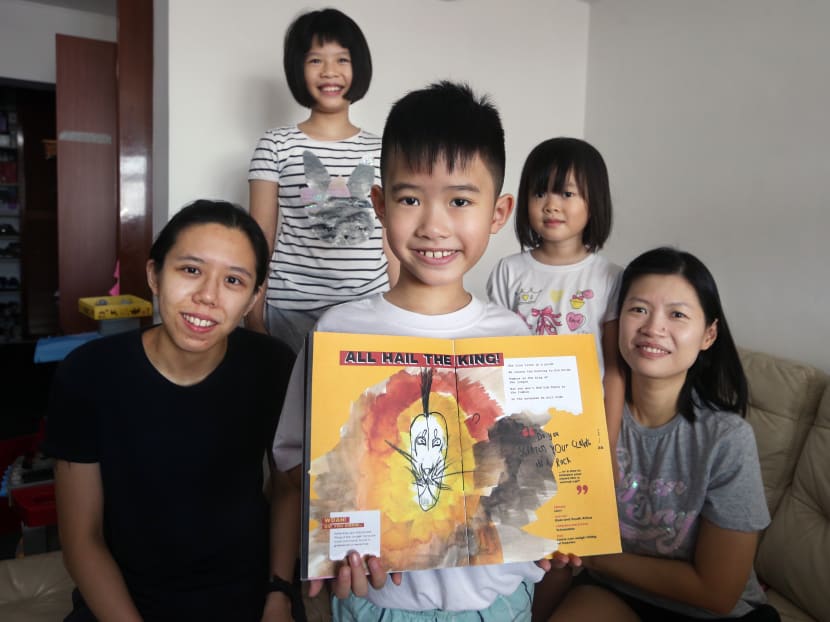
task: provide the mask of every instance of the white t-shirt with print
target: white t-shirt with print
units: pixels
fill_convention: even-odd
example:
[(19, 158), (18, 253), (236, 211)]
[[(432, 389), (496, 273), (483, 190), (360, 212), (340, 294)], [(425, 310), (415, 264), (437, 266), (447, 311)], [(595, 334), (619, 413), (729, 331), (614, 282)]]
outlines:
[[(455, 312), (442, 315), (425, 315), (408, 311), (389, 303), (382, 294), (342, 304), (325, 311), (315, 329), (320, 331), (446, 338), (457, 338), (528, 335), (527, 329), (517, 317), (502, 307), (473, 298), (467, 306)], [(390, 578), (380, 590), (370, 589), (367, 598), (378, 607), (419, 611), (438, 609), (450, 611), (477, 611), (489, 607), (499, 595), (511, 595), (523, 581), (538, 582), (544, 573), (534, 562), (451, 568), (405, 572), (400, 586), (394, 585)], [(273, 446), (273, 453), (278, 469), (286, 471), (302, 463), (304, 419), (304, 372), (307, 358), (303, 349), (299, 354), (292, 373)]]
[(591, 254), (580, 262), (569, 265), (547, 265), (536, 260), (528, 250), (501, 259), (492, 271), (487, 282), (487, 293), (490, 300), (509, 309), (519, 315), (533, 334), (595, 334), (600, 366), (604, 371), (604, 364), (601, 337), (604, 323), (617, 319), (616, 305), (622, 268), (600, 255)]

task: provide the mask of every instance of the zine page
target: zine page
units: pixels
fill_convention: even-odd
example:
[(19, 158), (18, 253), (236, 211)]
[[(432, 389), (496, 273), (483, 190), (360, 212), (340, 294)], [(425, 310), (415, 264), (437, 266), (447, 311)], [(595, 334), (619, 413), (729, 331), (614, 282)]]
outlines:
[(314, 332), (309, 361), (302, 558), (304, 578), (333, 576), (336, 566), (349, 551), (380, 555), (389, 570), (408, 570), (537, 560), (559, 549), (581, 555), (619, 551), (619, 535), (595, 344), (592, 336), (535, 336), (446, 340), (390, 336)]

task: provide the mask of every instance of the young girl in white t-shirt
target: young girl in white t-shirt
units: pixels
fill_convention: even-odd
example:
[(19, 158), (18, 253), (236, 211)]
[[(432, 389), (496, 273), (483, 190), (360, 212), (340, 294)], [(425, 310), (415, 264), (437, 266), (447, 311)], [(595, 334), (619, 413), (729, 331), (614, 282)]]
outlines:
[(617, 325), (616, 300), (621, 268), (597, 253), (608, 238), (612, 224), (612, 206), (607, 169), (601, 154), (590, 144), (577, 138), (560, 137), (544, 141), (534, 148), (525, 161), (521, 175), (515, 214), (516, 233), (523, 251), (499, 260), (486, 283), (489, 299), (518, 313), (534, 334), (561, 334), (588, 333), (596, 335), (599, 359), (604, 371), (605, 406), (612, 456), (620, 426), (624, 397), (624, 385), (617, 361)]

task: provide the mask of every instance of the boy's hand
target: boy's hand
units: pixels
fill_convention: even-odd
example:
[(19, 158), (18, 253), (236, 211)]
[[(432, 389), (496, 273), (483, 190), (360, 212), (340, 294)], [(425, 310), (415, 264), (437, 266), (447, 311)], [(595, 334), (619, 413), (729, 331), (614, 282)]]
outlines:
[[(338, 570), (337, 576), (333, 581), (333, 592), (339, 599), (345, 599), (352, 593), (360, 597), (365, 597), (368, 593), (369, 584), (376, 589), (380, 589), (386, 582), (389, 576), (383, 568), (379, 559), (375, 556), (368, 556), (366, 561), (369, 569), (369, 576), (365, 572), (359, 554), (353, 551), (349, 553), (345, 561)], [(309, 595), (314, 596), (319, 593), (323, 585), (322, 580), (313, 580), (310, 585)], [(392, 582), (396, 585), (400, 585), (402, 578), (402, 573), (391, 573)]]
[(573, 554), (566, 554), (558, 551), (553, 554), (553, 559), (542, 559), (537, 561), (536, 564), (546, 572), (547, 572), (553, 568), (561, 569), (569, 566), (572, 567), (580, 567), (584, 564), (580, 557)]

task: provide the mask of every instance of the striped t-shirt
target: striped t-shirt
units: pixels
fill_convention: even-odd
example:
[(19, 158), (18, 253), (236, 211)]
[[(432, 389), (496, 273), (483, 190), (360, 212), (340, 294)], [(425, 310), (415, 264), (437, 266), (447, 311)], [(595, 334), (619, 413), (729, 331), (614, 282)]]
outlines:
[(361, 130), (356, 136), (338, 141), (323, 141), (311, 139), (295, 126), (268, 130), (258, 142), (250, 164), (248, 179), (273, 182), (279, 185), (279, 224), (274, 254), (271, 259), (267, 298), (269, 304), (286, 310), (319, 311), (338, 303), (388, 290), (387, 261), (383, 251), (382, 228), (372, 209), (370, 194), (372, 184), (379, 184), (380, 137)]

